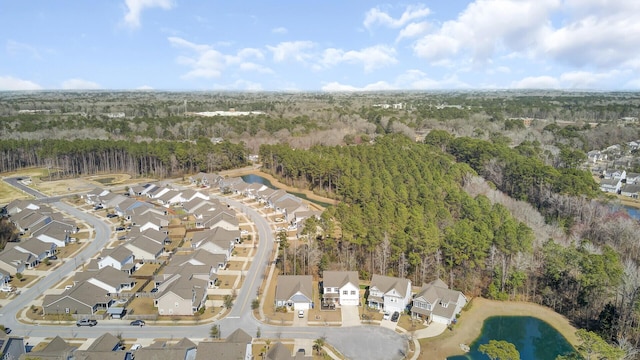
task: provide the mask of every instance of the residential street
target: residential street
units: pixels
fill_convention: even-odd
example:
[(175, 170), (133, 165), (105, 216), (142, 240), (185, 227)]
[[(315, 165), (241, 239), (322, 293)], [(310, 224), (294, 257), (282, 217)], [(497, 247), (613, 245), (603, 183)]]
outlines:
[[(324, 336), (328, 342), (350, 359), (403, 359), (407, 344), (407, 337), (389, 329), (378, 326), (361, 325), (340, 327), (293, 327), (266, 325), (254, 318), (251, 308), (251, 301), (256, 298), (257, 291), (262, 281), (262, 274), (266, 273), (270, 255), (274, 240), (273, 231), (267, 221), (254, 209), (238, 201), (221, 197), (221, 199), (244, 214), (254, 222), (260, 240), (257, 251), (243, 283), (233, 307), (228, 316), (216, 322), (221, 327), (221, 337), (225, 337), (235, 330), (240, 328), (255, 337), (259, 327), (262, 338), (293, 338), (314, 339)], [(106, 332), (120, 334), (126, 338), (178, 338), (187, 337), (197, 342), (207, 338), (212, 324), (208, 323), (196, 325), (171, 322), (164, 326), (131, 327), (125, 320), (100, 320), (98, 326), (78, 328), (74, 325), (30, 325), (17, 321), (16, 316), (47, 289), (72, 272), (76, 266), (98, 253), (107, 243), (111, 234), (109, 226), (101, 220), (60, 201), (50, 204), (94, 228), (95, 239), (76, 257), (77, 261), (69, 259), (62, 265), (40, 280), (37, 285), (23, 292), (0, 310), (3, 325), (13, 328), (13, 334), (41, 338), (59, 335), (65, 338), (95, 338)], [(19, 183), (15, 178), (3, 180), (45, 202), (47, 196)]]

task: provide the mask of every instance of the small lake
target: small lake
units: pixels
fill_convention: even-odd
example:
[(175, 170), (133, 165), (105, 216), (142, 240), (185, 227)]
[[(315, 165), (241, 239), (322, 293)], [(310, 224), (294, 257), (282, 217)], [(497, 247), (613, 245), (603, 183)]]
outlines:
[[(278, 187), (274, 186), (269, 180), (258, 175), (252, 174), (240, 176), (247, 183), (257, 183), (262, 184), (272, 189), (278, 189)], [(326, 208), (333, 205), (329, 203), (323, 202), (308, 198), (305, 194), (295, 192), (287, 191), (288, 193), (296, 196), (300, 198), (316, 204)]]
[(511, 316), (498, 316), (488, 318), (483, 325), (481, 335), (470, 346), (470, 352), (465, 355), (449, 357), (446, 360), (485, 360), (490, 358), (478, 351), (478, 347), (489, 342), (489, 340), (503, 340), (514, 344), (519, 352), (521, 360), (538, 360), (555, 359), (558, 355), (562, 355), (573, 352), (573, 348), (562, 335), (546, 322), (533, 317)]

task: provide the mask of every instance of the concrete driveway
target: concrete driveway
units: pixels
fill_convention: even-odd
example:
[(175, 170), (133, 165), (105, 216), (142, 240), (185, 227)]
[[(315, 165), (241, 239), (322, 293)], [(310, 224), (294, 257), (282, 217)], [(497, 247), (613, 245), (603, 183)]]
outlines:
[(359, 310), (358, 306), (341, 306), (342, 320), (342, 327), (353, 326), (360, 326), (361, 324), (359, 316)]
[(298, 315), (298, 310), (294, 310), (293, 326), (296, 327), (307, 326), (308, 312), (308, 310), (305, 310), (304, 315), (304, 317), (300, 318)]

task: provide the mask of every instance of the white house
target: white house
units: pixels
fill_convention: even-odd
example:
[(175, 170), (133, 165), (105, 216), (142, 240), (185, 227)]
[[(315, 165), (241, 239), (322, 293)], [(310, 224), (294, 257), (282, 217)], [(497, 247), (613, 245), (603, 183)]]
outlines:
[(453, 322), (467, 302), (467, 298), (459, 291), (451, 290), (442, 280), (438, 279), (428, 284), (427, 284), (414, 296), (413, 303), (411, 310), (412, 317), (418, 317), (423, 318), (429, 322), (433, 321), (435, 322), (449, 325)]
[(370, 307), (391, 312), (397, 311), (399, 312), (403, 312), (411, 302), (411, 281), (407, 279), (385, 276), (375, 274), (372, 278), (369, 288), (369, 294), (367, 300), (367, 302)]
[(312, 275), (280, 275), (277, 280), (275, 299), (275, 306), (280, 307), (284, 306), (292, 308), (295, 310), (307, 310), (313, 307), (313, 294)]
[(323, 281), (322, 285), (323, 291), (323, 304), (337, 304), (343, 306), (356, 306), (360, 304), (359, 289), (359, 279), (356, 271), (323, 271)]
[(121, 245), (113, 249), (107, 249), (103, 250), (101, 258), (98, 259), (98, 268), (100, 269), (106, 266), (111, 266), (119, 270), (123, 270), (128, 264), (133, 264), (134, 260), (134, 256), (132, 252), (123, 245)]

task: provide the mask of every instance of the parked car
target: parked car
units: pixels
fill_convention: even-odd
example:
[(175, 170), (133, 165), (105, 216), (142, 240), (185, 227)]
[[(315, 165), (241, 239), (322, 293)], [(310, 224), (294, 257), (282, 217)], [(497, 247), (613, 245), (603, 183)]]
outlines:
[(121, 232), (119, 231), (125, 231), (125, 227), (116, 227), (115, 231)]
[(118, 215), (114, 213), (110, 213), (105, 216), (108, 218), (113, 218), (118, 217)]
[(383, 316), (383, 320), (389, 320), (391, 315), (389, 312), (384, 312)]
[(5, 292), (10, 292), (14, 291), (14, 288), (12, 286), (8, 285), (2, 285), (4, 286), (0, 286), (0, 291)]
[(298, 318), (304, 318), (304, 310), (299, 310), (298, 313)]
[(12, 329), (8, 327), (4, 327), (4, 329), (3, 329), (6, 334), (10, 334), (12, 331)]
[(158, 288), (154, 288), (149, 292), (154, 293), (158, 292)]
[(132, 345), (130, 349), (131, 351), (135, 351), (143, 347), (142, 346), (142, 345), (138, 343), (136, 343)]
[(58, 259), (57, 255), (52, 255), (48, 257), (50, 258), (48, 259), (53, 260), (58, 260)]
[(92, 319), (81, 319), (76, 322), (76, 324), (78, 327), (83, 326), (88, 326), (92, 327), (96, 325), (97, 325), (97, 321)]
[(146, 324), (144, 320), (142, 320), (138, 319), (131, 322), (130, 323), (131, 326), (139, 326), (141, 327), (145, 325)]
[(94, 207), (94, 210), (99, 210), (103, 209), (103, 206), (99, 205), (98, 205)]
[(400, 314), (397, 310), (396, 313), (395, 311), (391, 317), (391, 321), (393, 322), (397, 322), (399, 320)]

